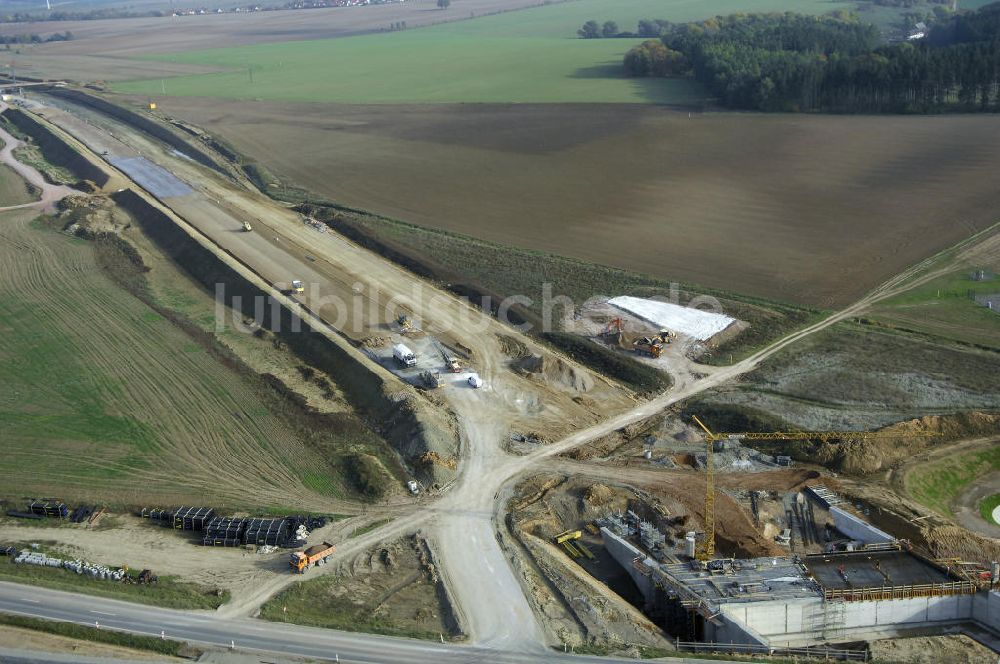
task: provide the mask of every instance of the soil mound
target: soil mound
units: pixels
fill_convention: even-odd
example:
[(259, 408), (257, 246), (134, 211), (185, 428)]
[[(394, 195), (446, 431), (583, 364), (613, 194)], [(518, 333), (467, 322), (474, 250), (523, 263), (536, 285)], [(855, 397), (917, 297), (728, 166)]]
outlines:
[(59, 205), (60, 210), (59, 217), (66, 230), (82, 237), (91, 238), (107, 233), (117, 234), (129, 226), (128, 217), (122, 213), (109, 198), (102, 196), (94, 196), (80, 195), (64, 198)]
[[(1000, 431), (1000, 414), (976, 411), (952, 415), (938, 416), (927, 416), (901, 422), (885, 427), (883, 431), (906, 434), (911, 433), (915, 434), (913, 438), (890, 438), (865, 441), (849, 439), (839, 443), (823, 443), (816, 446), (810, 456), (812, 460), (845, 473), (856, 475), (868, 475), (896, 465), (923, 450), (959, 439), (994, 434)], [(934, 437), (918, 436), (923, 433), (940, 434)]]
[(558, 385), (579, 392), (587, 392), (594, 388), (594, 379), (590, 374), (569, 365), (561, 359), (551, 359), (537, 355), (530, 355), (515, 363), (515, 367), (526, 373), (537, 375), (550, 384)]
[(598, 506), (606, 504), (614, 495), (614, 491), (606, 485), (600, 484), (595, 484), (585, 491), (584, 499), (590, 506)]

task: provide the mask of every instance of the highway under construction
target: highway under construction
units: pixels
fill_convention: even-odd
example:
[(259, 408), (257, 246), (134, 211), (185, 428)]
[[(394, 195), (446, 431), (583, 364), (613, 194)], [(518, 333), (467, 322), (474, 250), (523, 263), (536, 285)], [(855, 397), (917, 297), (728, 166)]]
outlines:
[[(826, 657), (861, 658), (847, 643), (902, 636), (930, 627), (963, 630), (991, 648), (1000, 644), (1000, 570), (985, 559), (978, 567), (931, 559), (842, 495), (816, 470), (797, 474), (786, 455), (752, 451), (755, 440), (842, 439), (852, 432), (717, 433), (676, 411), (675, 405), (744, 375), (781, 350), (896, 294), (923, 266), (896, 277), (861, 300), (729, 366), (703, 366), (676, 350), (691, 341), (665, 330), (625, 349), (659, 359), (674, 381), (669, 391), (646, 400), (419, 277), (169, 146), (147, 132), (62, 96), (31, 95), (21, 108), (76, 143), (76, 149), (109, 174), (106, 193), (156, 212), (156, 218), (280, 307), (279, 324), (296, 319), (336, 347), (357, 371), (371, 375), (390, 393), (418, 404), (430, 421), (454, 422), (454, 445), (443, 434), (419, 450), (398, 450), (415, 477), (409, 495), (373, 510), (375, 517), (391, 519), (354, 539), (322, 541), (290, 560), (276, 573), (249, 585), (235, 580), (233, 601), (218, 610), (219, 626), (250, 642), (251, 618), (266, 601), (301, 580), (332, 572), (334, 565), (313, 567), (420, 531), (434, 551), (435, 566), (468, 644), (454, 649), (403, 645), (387, 659), (441, 662), (486, 653), (492, 662), (520, 653), (525, 661), (553, 658), (552, 649), (599, 641), (603, 648), (634, 645), (743, 653), (822, 648)], [(627, 618), (629, 639), (601, 637), (595, 606), (612, 606)], [(177, 638), (209, 639), (210, 617), (173, 616)], [(142, 632), (164, 617), (143, 614), (142, 622), (120, 621), (116, 628)], [(580, 452), (615, 437), (617, 447), (581, 459)], [(26, 612), (2, 587), (0, 610)], [(552, 626), (546, 601), (567, 617), (565, 629)], [(607, 582), (613, 576), (632, 603), (624, 601)], [(278, 642), (259, 639), (247, 647), (270, 649)], [(527, 356), (537, 371), (512, 368)], [(725, 529), (745, 525), (749, 536), (736, 536)], [(329, 648), (300, 654), (329, 658)], [(587, 492), (604, 485), (607, 497)], [(522, 351), (512, 358), (510, 338)]]

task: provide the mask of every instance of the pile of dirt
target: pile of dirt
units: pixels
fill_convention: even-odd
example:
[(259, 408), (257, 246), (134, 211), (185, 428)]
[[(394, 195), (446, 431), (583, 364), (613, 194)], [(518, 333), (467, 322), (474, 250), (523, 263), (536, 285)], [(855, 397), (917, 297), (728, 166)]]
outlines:
[(1000, 431), (1000, 413), (990, 413), (979, 411), (971, 411), (952, 415), (943, 416), (933, 415), (905, 421), (885, 427), (884, 431), (898, 432), (902, 433), (915, 432), (921, 433), (928, 432), (939, 433), (940, 437), (930, 441), (950, 440), (991, 434)]
[[(994, 434), (1000, 430), (1000, 414), (977, 411), (971, 411), (952, 415), (940, 416), (928, 416), (904, 421), (885, 427), (882, 431), (905, 434), (913, 432), (914, 438), (893, 438), (866, 440), (848, 440), (836, 443), (826, 442), (815, 445), (806, 454), (813, 461), (847, 474), (864, 476), (895, 466), (923, 450), (962, 438)], [(938, 435), (931, 437), (918, 435), (930, 432)]]
[(439, 453), (432, 451), (428, 451), (419, 457), (419, 464), (426, 467), (435, 466), (440, 466), (453, 471), (457, 468), (457, 459), (454, 457), (443, 458)]
[[(516, 488), (520, 499), (512, 503), (508, 522), (512, 534), (524, 547), (517, 550), (526, 556), (515, 560), (515, 568), (534, 572), (525, 576), (531, 581), (529, 599), (546, 619), (547, 626), (565, 643), (576, 645), (588, 643), (605, 647), (619, 647), (629, 642), (668, 648), (663, 632), (628, 601), (641, 602), (641, 597), (628, 579), (628, 575), (604, 548), (601, 536), (582, 527), (599, 516), (627, 509), (635, 493), (626, 487), (593, 484), (582, 478), (567, 478), (561, 475), (538, 475), (524, 481)], [(582, 530), (574, 545), (580, 549), (565, 549), (553, 543), (553, 538), (564, 530)], [(586, 556), (580, 556), (581, 549), (588, 552)]]
[(436, 461), (453, 458), (457, 451), (457, 436), (454, 422), (442, 411), (419, 397), (415, 391), (402, 390), (386, 396), (396, 406), (386, 413), (387, 417), (382, 430), (387, 440), (392, 441), (404, 458), (410, 461), (418, 461), (417, 467), (425, 473), (424, 480), (431, 484), (444, 484), (455, 477), (455, 464), (444, 463), (422, 464), (424, 458)]
[(500, 346), (501, 351), (509, 357), (515, 360), (521, 359), (526, 357), (530, 354), (528, 348), (524, 343), (513, 336), (498, 334), (497, 336)]
[(579, 392), (587, 392), (593, 389), (595, 382), (593, 376), (579, 368), (571, 366), (559, 358), (552, 359), (538, 355), (529, 355), (514, 363), (514, 367), (524, 373), (541, 377), (545, 382)]
[(584, 495), (584, 500), (588, 505), (595, 506), (600, 506), (604, 505), (611, 499), (614, 494), (611, 488), (603, 484), (595, 484), (588, 488)]
[(386, 346), (390, 341), (389, 337), (379, 336), (372, 336), (363, 340), (362, 344), (365, 348), (376, 349)]
[(957, 558), (968, 561), (987, 561), (1000, 560), (1000, 541), (982, 536), (960, 527), (947, 525), (937, 525), (933, 527), (926, 527), (921, 530), (921, 534), (932, 554), (937, 558)]
[(585, 445), (573, 449), (566, 453), (566, 457), (576, 460), (584, 461), (596, 458), (607, 458), (613, 454), (629, 442), (628, 438), (623, 431), (619, 430), (601, 437)]
[(64, 198), (59, 204), (59, 218), (65, 230), (85, 238), (93, 238), (106, 233), (118, 234), (130, 225), (130, 221), (127, 215), (117, 207), (110, 198), (103, 196), (92, 196), (80, 195)]
[(900, 639), (889, 639), (872, 642), (870, 646), (873, 661), (906, 662), (910, 664), (936, 664), (940, 662), (949, 662), (953, 664), (995, 664), (997, 657), (990, 649), (963, 635), (944, 635), (940, 636), (925, 636)]

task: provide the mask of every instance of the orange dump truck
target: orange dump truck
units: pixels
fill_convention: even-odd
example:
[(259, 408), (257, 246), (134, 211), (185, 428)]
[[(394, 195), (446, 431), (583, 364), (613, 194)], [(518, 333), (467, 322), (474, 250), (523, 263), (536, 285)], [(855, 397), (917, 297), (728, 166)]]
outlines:
[(289, 563), (293, 570), (299, 573), (304, 573), (306, 569), (313, 565), (317, 565), (331, 555), (336, 551), (336, 545), (324, 541), (323, 543), (312, 546), (304, 550), (291, 553)]

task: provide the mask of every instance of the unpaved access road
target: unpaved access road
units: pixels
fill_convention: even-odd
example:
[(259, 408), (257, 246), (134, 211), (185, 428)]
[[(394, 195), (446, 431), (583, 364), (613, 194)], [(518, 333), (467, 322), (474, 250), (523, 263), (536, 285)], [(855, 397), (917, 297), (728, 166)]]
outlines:
[[(0, 127), (0, 139), (4, 144), (0, 154), (0, 161), (9, 166), (30, 184), (37, 188), (41, 191), (40, 200), (33, 202), (14, 206), (0, 207), (0, 212), (24, 208), (38, 208), (45, 211), (53, 211), (57, 202), (63, 198), (81, 193), (69, 186), (49, 184), (36, 169), (17, 160), (13, 154), (14, 150), (25, 144)], [(0, 114), (8, 108), (7, 104), (0, 102)]]
[[(661, 412), (664, 408), (740, 376), (793, 343), (864, 311), (867, 307), (919, 280), (928, 267), (926, 261), (899, 275), (854, 304), (820, 322), (799, 330), (735, 365), (686, 372), (686, 379), (667, 393), (639, 405), (605, 381), (595, 380), (597, 387), (581, 396), (563, 384), (545, 384), (508, 371), (509, 360), (495, 339), (496, 332), (516, 336), (528, 348), (565, 363), (573, 371), (586, 372), (564, 358), (560, 358), (449, 295), (434, 288), (387, 261), (331, 234), (318, 235), (283, 209), (262, 197), (235, 189), (204, 170), (173, 155), (126, 127), (118, 127), (129, 146), (143, 143), (145, 157), (169, 169), (204, 194), (197, 207), (188, 207), (177, 198), (164, 201), (170, 206), (186, 209), (188, 223), (211, 230), (219, 211), (233, 219), (227, 209), (242, 208), (267, 221), (268, 237), (274, 230), (277, 243), (295, 243), (313, 249), (317, 262), (287, 250), (280, 258), (287, 274), (315, 274), (322, 284), (331, 288), (360, 279), (368, 288), (403, 298), (406, 306), (430, 327), (448, 325), (450, 334), (476, 349), (477, 369), (487, 382), (487, 390), (450, 390), (444, 393), (461, 424), (463, 447), (458, 479), (442, 499), (424, 506), (423, 513), (408, 521), (411, 528), (429, 518), (430, 537), (438, 549), (441, 571), (472, 643), (488, 645), (509, 652), (539, 653), (547, 638), (521, 592), (497, 538), (495, 516), (508, 484), (548, 458)], [(519, 458), (504, 453), (501, 438), (515, 426), (547, 426), (553, 431), (573, 431), (556, 442)], [(249, 235), (232, 230), (215, 237), (243, 261), (253, 261), (255, 255), (241, 239)], [(583, 407), (572, 397), (585, 396), (596, 406)], [(412, 297), (415, 285), (433, 297)], [(373, 531), (372, 536), (388, 534), (394, 527)], [(215, 212), (205, 200), (216, 201)], [(78, 135), (86, 144), (88, 135)]]

